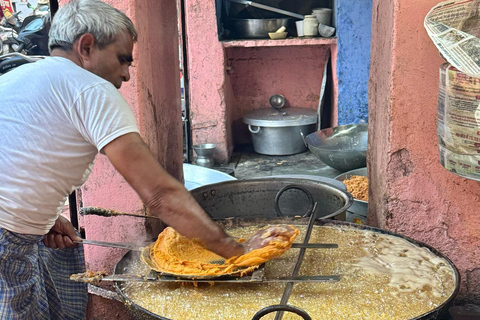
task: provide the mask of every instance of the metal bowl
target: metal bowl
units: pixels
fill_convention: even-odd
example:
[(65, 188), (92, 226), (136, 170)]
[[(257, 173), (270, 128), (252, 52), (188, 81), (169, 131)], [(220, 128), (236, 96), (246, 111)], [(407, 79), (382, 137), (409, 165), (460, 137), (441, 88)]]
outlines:
[(192, 190), (199, 187), (220, 182), (233, 180), (237, 180), (236, 178), (226, 173), (216, 170), (201, 166), (184, 163), (183, 165), (184, 181), (184, 185), (187, 190)]
[(230, 19), (232, 35), (237, 38), (250, 39), (254, 39), (269, 38), (268, 33), (276, 31), (283, 26), (284, 26), (288, 29), (291, 24), (292, 18), (279, 18), (277, 19)]
[[(347, 209), (347, 221), (353, 222), (357, 214), (361, 217), (357, 217), (363, 221), (366, 221), (368, 210), (368, 201), (365, 201), (353, 198), (353, 203), (351, 207)], [(347, 179), (349, 179), (353, 176), (363, 176), (368, 177), (366, 166), (365, 168), (362, 168), (349, 171), (337, 176), (334, 179), (342, 182)]]
[(346, 125), (319, 130), (306, 136), (305, 142), (312, 153), (320, 160), (327, 165), (339, 171), (344, 172), (359, 168), (366, 167), (366, 158), (368, 138), (368, 124), (364, 123), (360, 124)]

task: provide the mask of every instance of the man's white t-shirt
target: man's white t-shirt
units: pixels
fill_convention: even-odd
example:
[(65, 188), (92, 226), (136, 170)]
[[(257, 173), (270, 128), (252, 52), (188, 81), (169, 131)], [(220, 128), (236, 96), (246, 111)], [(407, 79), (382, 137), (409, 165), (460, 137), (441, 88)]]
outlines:
[(85, 182), (91, 170), (95, 156), (103, 147), (116, 138), (125, 134), (138, 131), (134, 116), (126, 101), (111, 83), (83, 69), (68, 59), (57, 57), (48, 57), (37, 62), (24, 65), (0, 77), (0, 227), (17, 233), (43, 235), (50, 230), (58, 216), (68, 194)]

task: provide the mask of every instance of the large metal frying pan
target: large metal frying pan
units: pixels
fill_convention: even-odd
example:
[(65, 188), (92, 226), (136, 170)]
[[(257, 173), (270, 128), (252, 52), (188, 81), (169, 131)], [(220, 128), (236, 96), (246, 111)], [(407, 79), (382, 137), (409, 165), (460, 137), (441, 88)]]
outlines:
[[(368, 230), (382, 234), (386, 234), (402, 238), (418, 246), (427, 248), (434, 254), (446, 260), (453, 270), (455, 279), (455, 289), (451, 296), (442, 304), (428, 312), (410, 320), (434, 320), (441, 315), (445, 315), (459, 290), (460, 282), (460, 276), (456, 267), (450, 260), (435, 249), (421, 242), (384, 230), (364, 225), (353, 224), (340, 221), (317, 219), (314, 225), (335, 226), (340, 226), (345, 225), (363, 230)], [(132, 315), (134, 319), (145, 320), (172, 320), (153, 313), (139, 306), (129, 299), (124, 292), (125, 282), (115, 282), (114, 285), (116, 290), (123, 300), (126, 307)], [(252, 225), (261, 226), (269, 224), (306, 224), (305, 219), (285, 218), (278, 219), (263, 219), (259, 218), (247, 219), (227, 219), (219, 221), (224, 227), (238, 227)], [(306, 319), (311, 319), (300, 306), (281, 305), (279, 306), (275, 305), (259, 310), (257, 314), (253, 319), (260, 319), (259, 315), (277, 311), (294, 312)], [(138, 253), (131, 251), (126, 253), (122, 259), (117, 264), (115, 268), (115, 274), (122, 275), (120, 274), (130, 273), (131, 259), (136, 259)]]

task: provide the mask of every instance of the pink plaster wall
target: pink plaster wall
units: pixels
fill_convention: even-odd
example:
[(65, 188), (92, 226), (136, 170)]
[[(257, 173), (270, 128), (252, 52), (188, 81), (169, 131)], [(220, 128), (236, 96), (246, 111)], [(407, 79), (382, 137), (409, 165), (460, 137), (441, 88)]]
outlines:
[(235, 144), (251, 143), (250, 136), (247, 127), (242, 121), (242, 117), (251, 110), (261, 108), (270, 108), (269, 99), (273, 94), (283, 94), (286, 99), (286, 107), (299, 107), (317, 109), (319, 100), (322, 79), (328, 46), (288, 46), (286, 47), (228, 48), (227, 53), (229, 70), (229, 76), (235, 98), (235, 104), (228, 107), (233, 107), (233, 128)]
[(183, 160), (183, 134), (181, 108), (180, 77), (179, 62), (179, 41), (177, 23), (177, 12), (176, 1), (164, 0), (149, 0), (147, 1), (133, 1), (136, 9), (135, 13), (136, 23), (139, 35), (136, 54), (138, 75), (137, 80), (138, 97), (140, 106), (139, 119), (139, 125), (142, 134), (153, 153), (168, 172), (180, 180), (183, 176), (182, 164)]
[(214, 1), (196, 0), (185, 0), (185, 26), (187, 34), (187, 50), (188, 74), (190, 101), (190, 120), (193, 144), (207, 143), (213, 143), (217, 145), (215, 157), (218, 162), (226, 162), (229, 157), (230, 149), (227, 142), (229, 135), (227, 122), (228, 114), (226, 103), (227, 99), (225, 85), (225, 56), (223, 48), (218, 38)]
[(338, 45), (330, 45), (331, 55), (330, 57), (331, 61), (331, 72), (333, 80), (333, 83), (330, 94), (332, 98), (332, 104), (331, 125), (334, 126), (338, 125), (338, 93), (339, 91), (337, 73)]
[(480, 191), (478, 183), (454, 175), (445, 170), (439, 163), (437, 146), (436, 125), (438, 82), (438, 71), (442, 60), (423, 27), (423, 20), (428, 10), (439, 1), (433, 0), (420, 2), (413, 0), (402, 0), (390, 1), (374, 0), (370, 86), (369, 91), (369, 147), (368, 160), (371, 195), (369, 205), (370, 222), (379, 226), (430, 244), (450, 258), (460, 270), (462, 283), (459, 299), (478, 302), (480, 298), (480, 220), (479, 199)]
[[(182, 126), (181, 117), (178, 42), (178, 36), (176, 12), (176, 2), (168, 0), (127, 1), (123, 0), (104, 0), (126, 13), (136, 25), (139, 36), (134, 52), (134, 62), (131, 70), (131, 80), (122, 86), (121, 93), (129, 103), (136, 117), (142, 135), (156, 157), (169, 173), (179, 179), (183, 178)], [(144, 213), (143, 205), (136, 194), (109, 162), (105, 156), (99, 155), (89, 178), (79, 193), (79, 200), (82, 207), (96, 206), (133, 213)], [(151, 239), (148, 231), (158, 234), (158, 226), (152, 226), (140, 218), (115, 217), (109, 218), (87, 216), (80, 218), (80, 226), (85, 229), (87, 238), (96, 240), (119, 241), (131, 241)], [(110, 272), (125, 252), (124, 250), (86, 246), (85, 251), (87, 268), (94, 270), (106, 270)], [(122, 305), (97, 297), (91, 297), (87, 318), (99, 320), (128, 319), (126, 311)], [(66, 2), (60, 0), (60, 5)]]

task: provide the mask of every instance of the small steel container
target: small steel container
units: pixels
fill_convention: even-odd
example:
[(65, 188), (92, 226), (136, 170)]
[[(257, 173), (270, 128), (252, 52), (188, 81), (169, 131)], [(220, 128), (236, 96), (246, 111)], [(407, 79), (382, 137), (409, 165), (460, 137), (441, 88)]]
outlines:
[(257, 109), (250, 112), (243, 117), (243, 122), (248, 125), (250, 131), (255, 152), (267, 155), (290, 155), (306, 151), (307, 147), (302, 138), (315, 131), (317, 120), (317, 115), (315, 110), (304, 108), (291, 108), (284, 108), (280, 110), (269, 108)]
[[(368, 201), (359, 200), (354, 198), (352, 206), (347, 210), (346, 221), (351, 222), (366, 224), (367, 222), (368, 205)], [(347, 179), (349, 179), (353, 176), (363, 176), (368, 177), (367, 168), (362, 168), (349, 171), (335, 177), (334, 179), (342, 182)]]

